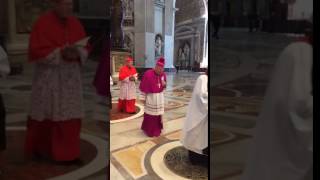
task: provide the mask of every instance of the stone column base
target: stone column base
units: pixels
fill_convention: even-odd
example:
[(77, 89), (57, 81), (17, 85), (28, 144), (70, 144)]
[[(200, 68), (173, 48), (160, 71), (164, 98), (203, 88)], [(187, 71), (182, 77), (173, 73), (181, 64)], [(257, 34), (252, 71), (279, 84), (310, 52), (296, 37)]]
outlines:
[(6, 48), (8, 55), (11, 68), (11, 72), (10, 75), (15, 75), (22, 74), (24, 70), (24, 66), (28, 61), (28, 43), (10, 43), (10, 42), (6, 44)]

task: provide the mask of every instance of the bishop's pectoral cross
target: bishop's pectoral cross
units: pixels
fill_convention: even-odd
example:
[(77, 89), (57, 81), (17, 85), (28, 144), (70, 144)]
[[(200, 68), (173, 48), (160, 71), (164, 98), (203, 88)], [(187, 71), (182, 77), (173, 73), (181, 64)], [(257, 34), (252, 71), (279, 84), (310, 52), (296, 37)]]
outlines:
[(165, 77), (161, 76), (161, 80), (158, 84), (159, 88), (161, 88), (161, 85), (164, 80), (164, 78)]
[(159, 76), (158, 78), (158, 87), (161, 88), (161, 81), (159, 80)]

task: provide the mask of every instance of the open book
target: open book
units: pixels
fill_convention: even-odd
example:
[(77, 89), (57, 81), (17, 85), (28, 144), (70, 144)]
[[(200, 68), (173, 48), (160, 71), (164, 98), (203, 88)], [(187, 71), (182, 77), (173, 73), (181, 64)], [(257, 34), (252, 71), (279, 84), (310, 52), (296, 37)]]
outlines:
[(80, 40), (73, 44), (76, 46), (84, 47), (87, 46), (88, 42), (91, 37), (89, 36)]

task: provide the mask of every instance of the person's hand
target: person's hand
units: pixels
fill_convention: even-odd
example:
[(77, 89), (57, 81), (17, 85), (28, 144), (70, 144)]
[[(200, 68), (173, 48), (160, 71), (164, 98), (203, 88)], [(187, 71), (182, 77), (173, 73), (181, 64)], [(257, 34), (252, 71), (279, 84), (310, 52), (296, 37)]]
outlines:
[(165, 89), (166, 87), (166, 83), (163, 79), (162, 81), (162, 85)]
[(74, 46), (65, 46), (67, 47), (63, 48), (62, 52), (62, 56), (63, 60), (70, 62), (72, 62), (77, 61), (80, 57), (78, 49)]
[(135, 77), (132, 76), (128, 79), (131, 81), (135, 81)]
[(142, 105), (144, 105), (145, 107), (146, 101), (144, 100), (140, 100)]

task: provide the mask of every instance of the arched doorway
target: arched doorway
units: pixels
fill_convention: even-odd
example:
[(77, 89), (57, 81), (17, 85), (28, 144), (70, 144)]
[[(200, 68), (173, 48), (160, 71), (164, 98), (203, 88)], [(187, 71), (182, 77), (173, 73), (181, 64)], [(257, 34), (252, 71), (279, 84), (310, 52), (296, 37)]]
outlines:
[(207, 68), (208, 64), (208, 29), (207, 25), (208, 19), (208, 14), (207, 1), (205, 0), (200, 1), (196, 0), (193, 0), (186, 3), (182, 0), (176, 0), (176, 7), (177, 11), (175, 15), (175, 37), (174, 60), (174, 64), (177, 70), (199, 71), (203, 68)]

